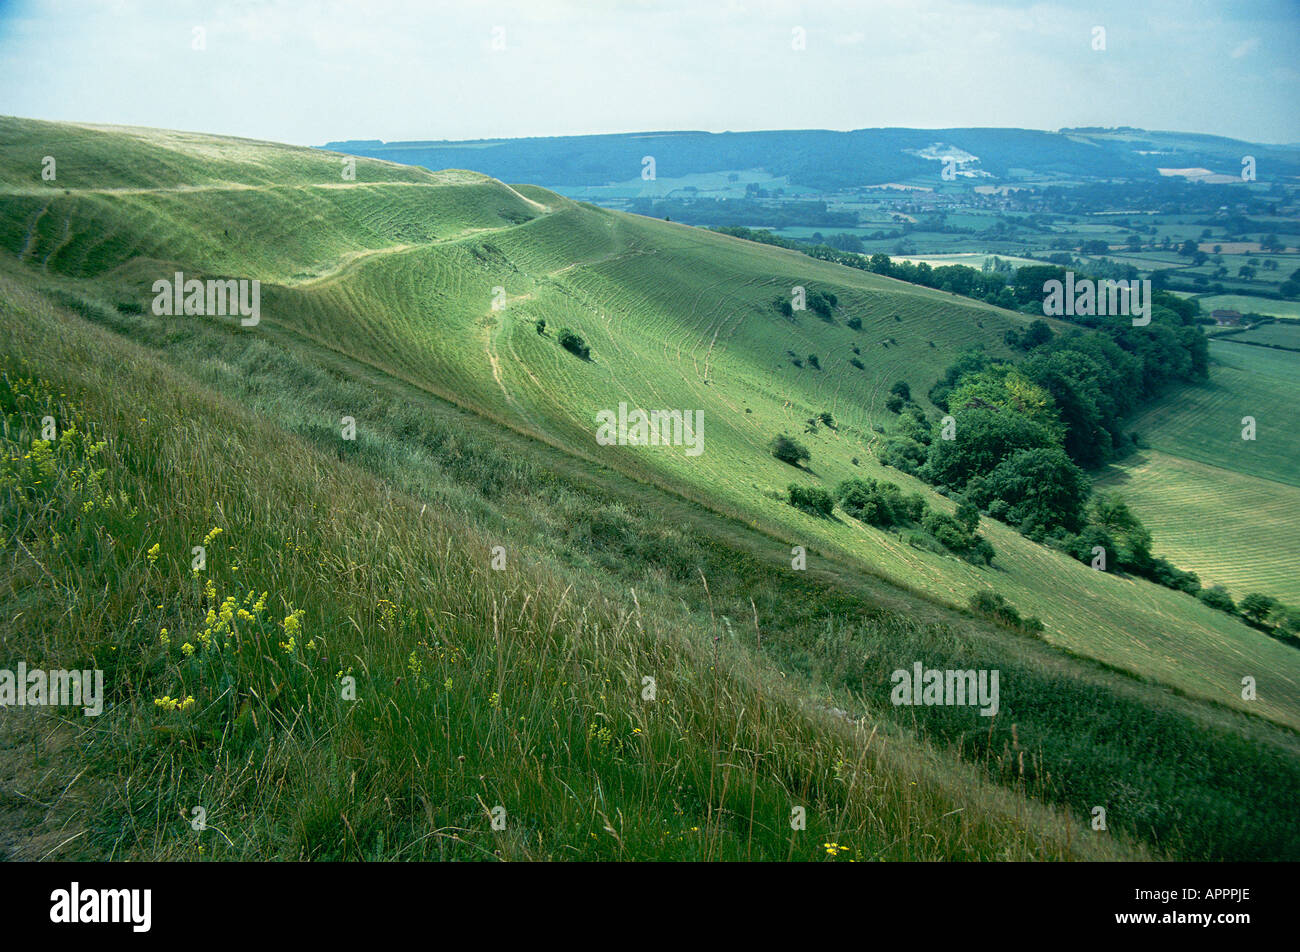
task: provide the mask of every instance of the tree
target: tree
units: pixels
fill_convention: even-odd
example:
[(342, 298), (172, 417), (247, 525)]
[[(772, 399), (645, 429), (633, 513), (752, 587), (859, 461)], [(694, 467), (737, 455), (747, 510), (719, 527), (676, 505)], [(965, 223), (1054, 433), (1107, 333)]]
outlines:
[(1020, 413), (983, 409), (967, 409), (953, 413), (956, 423), (954, 439), (942, 439), (942, 424), (931, 443), (925, 474), (932, 483), (962, 490), (972, 478), (992, 472), (995, 467), (1014, 452), (1021, 449), (1050, 448), (1057, 446), (1054, 435), (1046, 426)]
[(833, 514), (834, 504), (834, 498), (828, 491), (819, 487), (809, 487), (801, 486), (792, 483), (787, 486), (789, 502), (792, 506), (814, 515), (829, 517)]
[(1208, 606), (1231, 614), (1235, 612), (1235, 605), (1228, 592), (1222, 586), (1216, 585), (1199, 592), (1197, 597)]
[(958, 506), (955, 515), (957, 521), (966, 532), (973, 533), (978, 530), (980, 518), (980, 511), (978, 506), (969, 499), (963, 499)]
[(1105, 531), (1114, 541), (1116, 551), (1114, 560), (1120, 568), (1124, 568), (1143, 574), (1149, 569), (1152, 561), (1152, 537), (1150, 533), (1118, 494), (1110, 493), (1098, 497), (1093, 504), (1090, 523)]
[(1262, 624), (1278, 604), (1277, 599), (1260, 593), (1250, 593), (1243, 598), (1238, 606), (1240, 613), (1248, 619), (1258, 624)]
[(544, 318), (537, 320), (536, 326), (537, 332), (540, 336), (545, 334), (546, 322)]
[(769, 446), (774, 457), (790, 465), (798, 467), (802, 462), (810, 460), (810, 453), (806, 447), (786, 434), (781, 434), (774, 438)]
[(1017, 450), (1001, 462), (989, 473), (969, 483), (969, 495), (974, 502), (986, 506), (997, 498), (1008, 504), (1007, 520), (1024, 530), (1048, 531), (1060, 527), (1074, 534), (1085, 525), (1084, 508), (1091, 490), (1091, 479), (1057, 446)]
[(1027, 351), (1032, 349), (1051, 340), (1053, 333), (1049, 324), (1041, 319), (1036, 319), (1031, 323), (1022, 336), (1020, 346)]
[(584, 360), (588, 360), (590, 356), (590, 348), (583, 338), (568, 328), (563, 328), (558, 338), (560, 345), (570, 352)]
[(1096, 360), (1085, 354), (1071, 350), (1063, 350), (1039, 355), (1024, 363), (1024, 373), (1045, 391), (1054, 407), (1064, 428), (1063, 445), (1070, 457), (1082, 466), (1098, 466), (1109, 457), (1113, 448), (1113, 439), (1106, 427), (1105, 402), (1100, 384), (1106, 379)]

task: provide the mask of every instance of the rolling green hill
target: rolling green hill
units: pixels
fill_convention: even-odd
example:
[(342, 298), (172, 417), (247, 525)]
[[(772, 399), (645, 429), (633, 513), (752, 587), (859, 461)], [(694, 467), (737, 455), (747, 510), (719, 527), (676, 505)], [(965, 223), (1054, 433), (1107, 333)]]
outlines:
[[(783, 818), (797, 790), (820, 803), (818, 843), (853, 833), (864, 856), (1063, 856), (1092, 804), (1117, 804), (1117, 829), (1183, 855), (1246, 856), (1295, 850), (1299, 835), (1269, 805), (1299, 765), (1300, 653), (1176, 591), (1092, 570), (986, 520), (998, 558), (986, 568), (927, 551), (850, 519), (814, 519), (784, 502), (790, 480), (830, 487), (853, 474), (889, 479), (949, 510), (952, 503), (874, 460), (890, 386), (901, 379), (921, 394), (961, 350), (976, 344), (1004, 355), (1003, 333), (1030, 318), (768, 246), (576, 203), (539, 188), (357, 159), (352, 181), (339, 157), (314, 150), (150, 130), (118, 130), (0, 119), (0, 240), (12, 419), (49, 400), (86, 425), (113, 431), (114, 478), (144, 518), (100, 528), (59, 509), (6, 601), (59, 565), (39, 603), (48, 616), (73, 592), (80, 607), (104, 584), (115, 595), (70, 638), (100, 661), (114, 623), (131, 684), (160, 691), (170, 675), (204, 700), (205, 733), (180, 733), (177, 790), (193, 790), (221, 731), (236, 725), (251, 746), (272, 744), (281, 776), (298, 755), (341, 785), (305, 802), (288, 839), (254, 824), (247, 790), (223, 772), (241, 856), (271, 843), (284, 855), (384, 855), (424, 822), (454, 831), (405, 855), (509, 855), (781, 856), (791, 839)], [(193, 540), (224, 524), (233, 560), (213, 570), (220, 595), (245, 593), (240, 573), (273, 581), (286, 617), (301, 606), (330, 664), (275, 662), (215, 675), (157, 646), (157, 628), (185, 629), (212, 602), (182, 568)], [(1004, 670), (1010, 723), (898, 711), (888, 705), (888, 672), (923, 658)], [(152, 283), (181, 270), (189, 277), (261, 280), (261, 319), (155, 316)], [(598, 445), (596, 414), (620, 406), (700, 412), (704, 448)], [(327, 704), (334, 663), (371, 666), (373, 729), (345, 711), (298, 730), (287, 702)], [(651, 725), (634, 701), (646, 651), (689, 688), (669, 724)], [(374, 729), (391, 745), (362, 786), (404, 790), (398, 818), (380, 816), (331, 760), (374, 744)], [(1047, 625), (1041, 641), (975, 620), (959, 606), (990, 587)], [(529, 832), (505, 837), (471, 831), (505, 788), (531, 812)], [(922, 763), (947, 793), (928, 799), (925, 816), (948, 831), (932, 849), (917, 844), (933, 827), (911, 820), (908, 788)], [(1258, 763), (1257, 787), (1229, 793), (1194, 764), (1237, 758)], [(779, 735), (745, 700), (767, 690), (780, 699), (802, 740)], [(779, 431), (796, 433), (813, 452), (807, 471), (794, 471), (766, 451)], [(429, 748), (491, 764), (488, 787), (421, 758)], [(869, 723), (898, 755), (848, 781)], [(830, 318), (776, 308), (798, 286), (835, 294)], [(403, 727), (395, 678), (410, 692), (447, 686), (428, 714)], [(115, 553), (83, 588), (71, 580), (86, 567), (58, 534)], [(1048, 804), (1012, 831), (1000, 782)], [(157, 726), (138, 705), (115, 716), (140, 745)], [(488, 552), (498, 543), (526, 575), (489, 575)], [(718, 765), (716, 751), (747, 743), (759, 753), (739, 768)], [(592, 347), (587, 361), (559, 346), (561, 328), (572, 328)], [(161, 824), (153, 835), (168, 856), (188, 848)], [(63, 633), (23, 628), (53, 653)], [(58, 179), (40, 181), (42, 156), (57, 157)], [(1242, 700), (1241, 677), (1258, 678), (1259, 700)], [(874, 795), (891, 797), (886, 816), (868, 820)], [(836, 422), (804, 434), (805, 422), (825, 410)], [(807, 572), (791, 569), (792, 546), (807, 548)], [(166, 540), (156, 580), (145, 551)], [(658, 803), (674, 807), (669, 850)], [(1080, 742), (1107, 752), (1089, 761), (1070, 752)], [(366, 837), (336, 819), (362, 812)], [(547, 707), (556, 693), (573, 707), (562, 719)], [(355, 418), (357, 440), (340, 440), (342, 418)], [(258, 711), (289, 738), (252, 723)], [(1152, 744), (1169, 759), (1143, 764)]]

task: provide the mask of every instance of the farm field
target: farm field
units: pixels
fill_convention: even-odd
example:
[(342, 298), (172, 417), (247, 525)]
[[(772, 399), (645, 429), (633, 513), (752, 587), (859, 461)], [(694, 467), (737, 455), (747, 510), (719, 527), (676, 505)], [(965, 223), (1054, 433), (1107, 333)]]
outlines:
[(1289, 604), (1300, 604), (1300, 556), (1292, 542), (1300, 531), (1300, 487), (1274, 482), (1150, 450), (1109, 468), (1099, 487), (1120, 492), (1155, 537), (1155, 554), (1199, 575), (1203, 586), (1223, 585), (1237, 601), (1250, 592), (1266, 593)]
[[(1156, 538), (1155, 551), (1178, 566), (1198, 572), (1204, 585), (1221, 584), (1237, 599), (1256, 591), (1293, 603), (1300, 600), (1300, 568), (1292, 541), (1300, 527), (1300, 473), (1295, 466), (1300, 440), (1284, 421), (1294, 400), (1300, 354), (1213, 340), (1210, 351), (1215, 362), (1210, 385), (1182, 389), (1134, 420), (1133, 425), (1150, 449), (1108, 467), (1098, 486), (1120, 491)], [(1291, 341), (1297, 329), (1281, 325), (1266, 325), (1250, 335), (1276, 330), (1269, 342)], [(1255, 416), (1258, 429), (1255, 441), (1241, 440), (1242, 416)]]
[(1271, 347), (1288, 348), (1300, 351), (1300, 323), (1273, 323), (1259, 326), (1239, 334), (1232, 334), (1225, 337), (1220, 343), (1226, 344), (1239, 343), (1267, 345)]
[(1198, 297), (1202, 310), (1208, 312), (1217, 309), (1225, 309), (1236, 310), (1242, 313), (1256, 313), (1291, 319), (1300, 319), (1300, 302), (1280, 300), (1240, 295), (1211, 295)]
[[(1297, 375), (1300, 371), (1300, 354), (1211, 340), (1209, 349), (1213, 361), (1209, 385), (1186, 388), (1160, 401), (1132, 420), (1131, 430), (1140, 434), (1146, 445), (1159, 452), (1291, 486), (1300, 486), (1300, 472), (1295, 463), (1300, 457), (1300, 436), (1289, 421), (1294, 403)], [(1254, 416), (1257, 428), (1255, 441), (1242, 439), (1243, 417)]]

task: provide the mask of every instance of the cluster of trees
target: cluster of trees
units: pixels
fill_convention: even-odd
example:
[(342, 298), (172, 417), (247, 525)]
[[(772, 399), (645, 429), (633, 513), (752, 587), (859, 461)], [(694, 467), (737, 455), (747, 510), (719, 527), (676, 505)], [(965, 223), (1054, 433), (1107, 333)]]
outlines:
[[(1202, 378), (1206, 372), (1191, 335), (1142, 344), (1122, 331), (1106, 328), (1054, 336), (1046, 325), (1036, 332), (1034, 323), (1023, 335), (1035, 342), (1019, 364), (992, 358), (978, 348), (963, 353), (928, 394), (949, 415), (934, 423), (912, 402), (905, 382), (896, 383), (891, 394), (906, 404), (879, 455), (882, 463), (920, 477), (960, 501), (956, 522), (977, 525), (980, 511), (1013, 526), (1033, 540), (1049, 544), (1098, 569), (1135, 575), (1193, 596), (1300, 647), (1300, 611), (1264, 594), (1250, 593), (1238, 606), (1220, 586), (1203, 588), (1198, 576), (1153, 555), (1151, 533), (1117, 494), (1094, 495), (1086, 470), (1106, 462), (1122, 444), (1120, 421), (1172, 380)], [(1192, 328), (1199, 338), (1195, 310), (1178, 314), (1180, 328)], [(924, 527), (943, 542), (943, 529)]]
[(584, 360), (590, 360), (590, 347), (580, 335), (568, 328), (564, 328), (560, 332), (558, 338), (560, 345), (570, 352)]
[(789, 503), (794, 507), (813, 515), (829, 518), (833, 515), (835, 500), (830, 492), (820, 487), (807, 486), (791, 483), (787, 488)]
[(1279, 285), (1279, 293), (1284, 297), (1294, 299), (1300, 298), (1300, 269), (1295, 269), (1288, 278)]
[[(864, 523), (882, 529), (905, 528), (914, 530), (907, 536), (909, 543), (931, 549), (930, 541), (968, 560), (990, 564), (995, 554), (992, 545), (978, 533), (980, 514), (976, 507), (965, 502), (958, 506), (955, 516), (930, 508), (921, 494), (904, 495), (896, 484), (872, 479), (853, 478), (840, 483), (836, 492), (840, 506), (846, 513)], [(925, 537), (917, 536), (917, 528), (925, 532)]]
[[(828, 245), (802, 248), (809, 256), (909, 282), (981, 300), (1014, 310), (1024, 302), (1018, 301), (1008, 284), (1007, 275), (995, 272), (985, 272), (963, 265), (952, 265), (935, 268), (925, 262), (915, 263), (895, 260), (883, 253), (876, 253), (869, 257), (839, 250)], [(1041, 282), (1037, 301), (1041, 308)]]
[(870, 479), (853, 478), (840, 483), (834, 494), (820, 487), (790, 483), (787, 487), (788, 504), (812, 515), (831, 518), (837, 503), (848, 515), (876, 528), (902, 530), (910, 530), (905, 538), (911, 545), (936, 551), (949, 551), (971, 561), (990, 564), (995, 554), (993, 547), (978, 531), (980, 511), (968, 502), (960, 505), (955, 516), (930, 508), (920, 494), (904, 495), (896, 484)]
[(886, 401), (886, 408), (893, 413), (900, 413), (911, 401), (910, 385), (904, 381), (897, 381), (891, 386), (890, 395)]
[[(807, 309), (811, 310), (824, 320), (833, 321), (833, 310), (838, 304), (838, 298), (834, 293), (809, 287), (804, 290), (804, 302)], [(779, 295), (774, 301), (774, 305), (786, 318), (793, 318), (795, 312), (792, 299), (784, 295)]]
[[(978, 532), (981, 511), (969, 501), (961, 501), (954, 516), (931, 508), (920, 494), (904, 495), (896, 484), (867, 478), (854, 478), (840, 482), (834, 494), (822, 488), (791, 483), (786, 487), (789, 505), (816, 516), (831, 518), (837, 502), (847, 514), (871, 526), (884, 529), (910, 530), (905, 538), (912, 545), (937, 551), (949, 551), (974, 562), (990, 564), (995, 554), (992, 545)], [(769, 444), (772, 455), (787, 464), (798, 467), (811, 458), (806, 446), (786, 434), (780, 434)], [(808, 421), (813, 430), (818, 422), (834, 428), (833, 417), (828, 411)]]
[(1283, 603), (1276, 598), (1262, 593), (1253, 592), (1246, 595), (1236, 604), (1228, 591), (1221, 586), (1216, 585), (1196, 591), (1198, 598), (1209, 606), (1241, 618), (1249, 624), (1295, 647), (1300, 648), (1300, 609)]

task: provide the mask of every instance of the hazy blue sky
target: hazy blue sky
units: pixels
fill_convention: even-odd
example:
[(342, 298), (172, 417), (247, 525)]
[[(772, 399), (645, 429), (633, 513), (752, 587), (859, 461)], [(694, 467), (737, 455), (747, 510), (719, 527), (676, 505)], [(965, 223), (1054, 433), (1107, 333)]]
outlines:
[[(726, 0), (539, 0), (511, 2), (252, 2), (0, 0), (0, 113), (41, 118), (159, 126), (311, 144), (346, 138), (470, 138), (678, 129), (737, 130), (805, 128), (1126, 125), (1211, 133), (1266, 142), (1300, 142), (1300, 0), (1061, 2), (967, 2), (963, 0), (877, 0), (806, 2)], [(1105, 50), (1094, 50), (1094, 26), (1105, 28)], [(806, 49), (794, 50), (795, 28), (805, 31)], [(206, 49), (194, 50), (195, 28), (203, 28)]]

